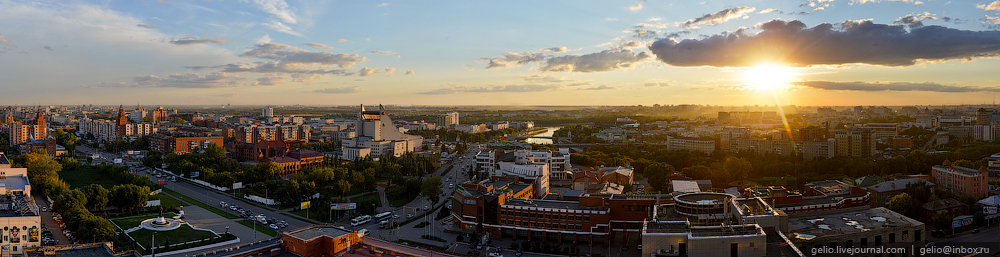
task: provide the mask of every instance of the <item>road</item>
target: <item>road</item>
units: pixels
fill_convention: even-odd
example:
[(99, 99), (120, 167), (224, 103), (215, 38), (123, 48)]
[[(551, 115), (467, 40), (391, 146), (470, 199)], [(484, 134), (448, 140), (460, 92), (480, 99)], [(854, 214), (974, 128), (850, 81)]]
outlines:
[(934, 242), (936, 247), (954, 246), (973, 247), (989, 247), (989, 253), (996, 257), (1000, 250), (1000, 226), (993, 226), (991, 227), (980, 228), (981, 232), (978, 233), (964, 232), (952, 237), (938, 240)]

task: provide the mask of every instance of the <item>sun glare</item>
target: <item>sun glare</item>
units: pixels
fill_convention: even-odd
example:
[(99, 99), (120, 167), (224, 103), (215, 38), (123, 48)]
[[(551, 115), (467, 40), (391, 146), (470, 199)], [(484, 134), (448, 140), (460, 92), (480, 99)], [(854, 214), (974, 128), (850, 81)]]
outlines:
[(795, 74), (793, 69), (771, 63), (764, 63), (748, 69), (743, 73), (743, 78), (748, 87), (754, 90), (763, 91), (771, 91), (788, 87), (790, 81), (794, 78)]

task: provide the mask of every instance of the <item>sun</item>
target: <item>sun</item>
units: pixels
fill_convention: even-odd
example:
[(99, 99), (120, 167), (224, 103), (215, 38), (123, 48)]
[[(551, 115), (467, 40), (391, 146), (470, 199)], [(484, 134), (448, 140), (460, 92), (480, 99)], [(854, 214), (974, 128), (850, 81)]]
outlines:
[(760, 91), (772, 91), (789, 87), (789, 83), (796, 75), (795, 71), (792, 68), (779, 65), (772, 63), (763, 63), (753, 67), (752, 67), (744, 71), (743, 78), (744, 81), (749, 88)]

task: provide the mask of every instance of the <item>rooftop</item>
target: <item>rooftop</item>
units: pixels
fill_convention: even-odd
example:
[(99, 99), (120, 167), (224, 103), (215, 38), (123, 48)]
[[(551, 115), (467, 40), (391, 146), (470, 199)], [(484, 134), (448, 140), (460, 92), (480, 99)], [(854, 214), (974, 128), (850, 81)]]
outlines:
[(918, 226), (924, 224), (883, 207), (879, 207), (860, 211), (848, 211), (818, 215), (813, 215), (793, 218), (789, 218), (788, 223), (790, 232), (789, 236), (793, 241), (806, 240), (811, 240), (828, 236), (847, 234), (885, 228), (900, 226)]
[(980, 174), (981, 173), (977, 170), (958, 166), (951, 166), (937, 165), (932, 168), (936, 170), (948, 171), (962, 174), (970, 176), (979, 176)]
[(907, 178), (905, 179), (900, 179), (882, 182), (868, 187), (868, 189), (878, 192), (887, 192), (905, 189), (907, 184), (914, 183), (926, 182), (930, 186), (934, 186), (935, 184), (920, 178)]
[(582, 210), (603, 211), (607, 211), (610, 209), (607, 207), (590, 207), (580, 206), (578, 201), (561, 201), (547, 200), (527, 199), (523, 199), (515, 198), (505, 202), (503, 205), (506, 206), (522, 206), (531, 207), (548, 208), (559, 209)]
[(293, 230), (284, 232), (284, 234), (295, 238), (304, 241), (308, 241), (324, 236), (332, 238), (336, 238), (354, 233), (355, 232), (335, 226), (327, 225), (313, 225)]

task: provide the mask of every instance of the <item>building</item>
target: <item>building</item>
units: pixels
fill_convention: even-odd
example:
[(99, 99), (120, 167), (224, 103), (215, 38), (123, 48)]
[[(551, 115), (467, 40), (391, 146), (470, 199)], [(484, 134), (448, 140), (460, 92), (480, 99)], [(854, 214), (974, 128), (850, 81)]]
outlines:
[(924, 183), (928, 186), (932, 187), (936, 185), (928, 181), (923, 178), (917, 177), (908, 178), (886, 181), (872, 185), (866, 188), (871, 194), (872, 199), (871, 199), (873, 206), (888, 206), (889, 201), (895, 196), (905, 191), (907, 185)]
[(780, 119), (776, 112), (718, 112), (717, 124), (724, 125), (738, 125), (736, 126), (747, 124), (769, 124), (780, 123)]
[(920, 220), (924, 222), (933, 223), (936, 214), (943, 212), (948, 214), (953, 217), (958, 217), (964, 215), (969, 215), (969, 206), (952, 198), (940, 199), (922, 204), (921, 209)]
[(5, 227), (0, 243), (4, 256), (23, 256), (28, 249), (41, 247), (41, 219), (39, 208), (30, 194), (31, 185), (28, 179), (26, 168), (13, 168), (5, 155), (0, 154), (0, 205), (6, 211), (0, 212), (0, 227)]
[(44, 150), (48, 156), (53, 157), (60, 156), (61, 154), (65, 154), (65, 149), (61, 146), (56, 145), (56, 139), (51, 135), (50, 135), (44, 139), (33, 140), (20, 145), (20, 153), (30, 153), (34, 152), (38, 150)]
[(437, 116), (437, 121), (436, 126), (440, 128), (445, 127), (447, 127), (453, 125), (458, 125), (460, 124), (459, 119), (459, 113), (457, 112), (449, 112), (451, 113), (442, 114)]
[(262, 115), (260, 116), (267, 117), (272, 117), (274, 116), (273, 112), (273, 108), (269, 106), (268, 107), (264, 107), (262, 110)]
[(695, 138), (677, 137), (670, 137), (668, 149), (671, 150), (682, 150), (697, 151), (702, 152), (707, 154), (711, 154), (716, 148), (716, 141), (712, 139)]
[(876, 138), (892, 138), (898, 136), (897, 123), (868, 123), (863, 126), (870, 129)]
[(43, 139), (48, 136), (46, 118), (45, 118), (43, 109), (38, 109), (35, 119), (24, 121), (17, 121), (10, 123), (8, 131), (9, 135), (10, 145), (14, 146), (22, 144), (35, 139)]
[(914, 140), (915, 139), (909, 136), (895, 136), (897, 137), (893, 137), (892, 144), (892, 148), (897, 149), (906, 149), (913, 148)]
[(871, 128), (857, 127), (851, 127), (835, 131), (835, 135), (836, 147), (835, 151), (837, 156), (842, 156), (862, 158), (869, 158), (875, 154), (876, 142), (876, 135)]
[(235, 128), (234, 133), (234, 138), (236, 143), (249, 144), (255, 144), (262, 141), (272, 141), (277, 140), (310, 142), (311, 128), (309, 125), (249, 125)]
[(818, 250), (842, 247), (900, 247), (923, 246), (926, 239), (926, 229), (924, 223), (905, 216), (883, 207), (876, 208), (858, 208), (804, 216), (789, 217), (788, 221), (789, 231), (788, 236), (796, 246), (804, 252), (822, 252)]
[(653, 208), (654, 218), (643, 223), (641, 232), (642, 254), (637, 256), (804, 256), (784, 235), (788, 225), (787, 215), (770, 207), (766, 202), (755, 198), (738, 198), (732, 195), (720, 193), (696, 192), (678, 194), (671, 198), (671, 203), (659, 205)]
[(503, 150), (481, 151), (476, 155), (476, 166), (479, 172), (491, 174), (491, 176), (501, 176), (497, 171), (500, 162), (514, 162), (518, 159), (522, 159), (524, 162), (548, 164), (549, 172), (553, 179), (570, 179), (569, 169), (571, 169), (569, 148), (561, 148), (556, 152), (548, 150), (530, 150), (530, 145), (528, 149), (512, 150)]
[(80, 126), (77, 132), (78, 136), (85, 136), (90, 134), (100, 141), (129, 140), (133, 140), (139, 137), (145, 136), (156, 132), (156, 129), (152, 123), (130, 123), (128, 116), (124, 111), (122, 106), (119, 106), (117, 118), (113, 121), (101, 120), (93, 120), (86, 118), (80, 120)]
[(419, 150), (423, 141), (422, 137), (414, 135), (407, 135), (400, 132), (386, 113), (384, 107), (380, 105), (378, 111), (366, 111), (362, 105), (361, 110), (355, 123), (356, 138), (342, 139), (342, 154), (341, 158), (345, 160), (353, 160), (367, 157), (370, 155), (375, 158), (391, 155), (399, 157), (408, 152)]
[(339, 256), (347, 252), (360, 242), (363, 235), (359, 235), (356, 231), (347, 230), (339, 226), (329, 225), (318, 225), (318, 224), (282, 232), (282, 241), (281, 246), (288, 252), (300, 256)]
[(224, 141), (222, 136), (212, 136), (203, 134), (201, 135), (182, 133), (169, 134), (158, 133), (146, 136), (150, 146), (150, 150), (159, 151), (166, 153), (170, 153), (183, 154), (196, 151), (207, 148), (211, 144), (215, 144), (220, 147), (223, 147)]
[(988, 170), (984, 167), (979, 170), (976, 170), (958, 166), (951, 166), (947, 165), (937, 165), (932, 168), (931, 176), (933, 181), (939, 189), (946, 190), (956, 194), (967, 194), (979, 199), (986, 197), (988, 194)]
[(812, 141), (794, 141), (795, 149), (796, 153), (803, 157), (804, 159), (829, 158), (833, 158), (836, 154), (836, 140), (832, 138), (826, 139), (819, 139)]

